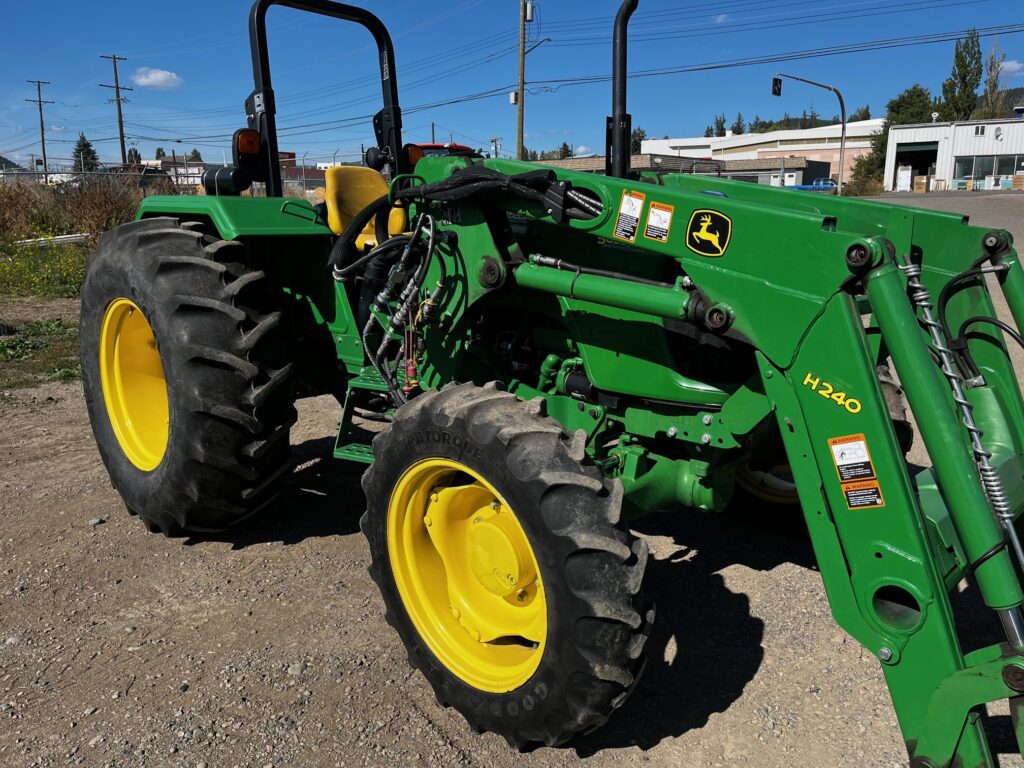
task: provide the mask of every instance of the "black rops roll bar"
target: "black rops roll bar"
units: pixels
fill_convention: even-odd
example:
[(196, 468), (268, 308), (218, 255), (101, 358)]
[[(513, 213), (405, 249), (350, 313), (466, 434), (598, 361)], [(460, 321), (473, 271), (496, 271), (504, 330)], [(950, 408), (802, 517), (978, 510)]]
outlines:
[(267, 41), (266, 14), (271, 6), (278, 5), (349, 21), (362, 25), (373, 35), (378, 47), (384, 108), (372, 118), (378, 146), (390, 165), (393, 176), (407, 172), (407, 161), (402, 152), (401, 121), (393, 45), (389, 32), (378, 17), (363, 9), (329, 0), (256, 0), (250, 11), (249, 30), (254, 82), (254, 90), (246, 100), (245, 105), (249, 128), (257, 130), (261, 137), (261, 152), (266, 158), (268, 165), (265, 181), (267, 197), (280, 197), (283, 193), (278, 155), (275, 100), (272, 85)]

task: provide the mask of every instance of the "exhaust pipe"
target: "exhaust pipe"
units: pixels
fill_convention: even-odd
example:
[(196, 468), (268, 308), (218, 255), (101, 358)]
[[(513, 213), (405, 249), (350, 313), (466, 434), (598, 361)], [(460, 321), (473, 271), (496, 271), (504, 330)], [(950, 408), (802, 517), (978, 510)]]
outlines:
[(631, 115), (627, 113), (627, 100), (626, 96), (628, 71), (627, 66), (628, 22), (631, 16), (638, 6), (639, 0), (623, 0), (616, 16), (613, 37), (613, 65), (612, 69), (613, 91), (612, 115), (606, 126), (606, 175), (618, 178), (626, 178), (630, 172)]

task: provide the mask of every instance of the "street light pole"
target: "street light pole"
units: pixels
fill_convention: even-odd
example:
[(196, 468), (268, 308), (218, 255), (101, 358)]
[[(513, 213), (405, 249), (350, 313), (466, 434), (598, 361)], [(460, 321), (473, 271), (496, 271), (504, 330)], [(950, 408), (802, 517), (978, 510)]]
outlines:
[(845, 168), (845, 150), (847, 126), (845, 103), (842, 95), (837, 87), (797, 76), (777, 72), (773, 86), (773, 95), (781, 96), (781, 78), (787, 78), (825, 89), (832, 92), (837, 96), (841, 112), (841, 134), (839, 168), (837, 178), (837, 195), (843, 195), (843, 180)]

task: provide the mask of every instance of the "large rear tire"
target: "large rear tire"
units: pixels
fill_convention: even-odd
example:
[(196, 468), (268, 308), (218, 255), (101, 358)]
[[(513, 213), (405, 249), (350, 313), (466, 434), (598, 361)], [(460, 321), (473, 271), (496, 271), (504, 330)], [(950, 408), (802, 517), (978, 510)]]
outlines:
[(394, 422), (374, 439), (375, 462), (362, 479), (369, 506), (360, 524), (372, 550), (371, 574), (382, 592), (388, 622), (398, 630), (413, 666), (421, 669), (442, 705), (455, 707), (477, 732), (495, 731), (519, 749), (538, 744), (556, 745), (599, 726), (624, 702), (643, 669), (642, 651), (654, 614), (640, 591), (648, 547), (618, 525), (622, 494), (621, 484), (607, 480), (585, 456), (581, 439), (567, 435), (558, 423), (542, 414), (542, 400), (526, 403), (494, 387), (463, 384), (423, 394), (396, 412)]
[(90, 260), (81, 303), (81, 361), (86, 402), (98, 448), (112, 481), (130, 511), (140, 516), (150, 529), (170, 535), (218, 531), (232, 527), (271, 501), (290, 468), (289, 430), (295, 421), (291, 369), (275, 295), (264, 272), (246, 266), (246, 249), (242, 243), (212, 239), (169, 217), (132, 222), (105, 234)]

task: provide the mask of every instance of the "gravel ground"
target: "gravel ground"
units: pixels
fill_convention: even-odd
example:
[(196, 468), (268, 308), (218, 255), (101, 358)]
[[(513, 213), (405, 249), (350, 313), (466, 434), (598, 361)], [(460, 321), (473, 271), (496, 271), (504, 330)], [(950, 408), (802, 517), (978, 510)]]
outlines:
[[(835, 626), (799, 520), (765, 519), (759, 509), (733, 517), (685, 511), (642, 519), (637, 532), (652, 545), (646, 585), (660, 607), (646, 674), (628, 704), (602, 729), (563, 748), (516, 754), (494, 735), (476, 736), (455, 712), (439, 708), (423, 678), (408, 669), (404, 650), (384, 619), (380, 596), (366, 573), (368, 551), (356, 525), (364, 503), (358, 484), (360, 469), (328, 459), (339, 409), (331, 399), (302, 401), (295, 438), (300, 464), (282, 498), (241, 531), (227, 536), (175, 539), (153, 536), (125, 513), (98, 459), (78, 385), (54, 384), (0, 394), (0, 764), (4, 766), (457, 766), (733, 766), (744, 763), (769, 768), (857, 765), (867, 768), (897, 768), (905, 764), (905, 753), (877, 661)], [(996, 222), (985, 222), (986, 196), (957, 197), (957, 208), (979, 204), (978, 222), (1020, 226), (1024, 195)], [(997, 748), (1008, 748), (1005, 718), (997, 720)], [(908, 202), (943, 201), (931, 195)]]

